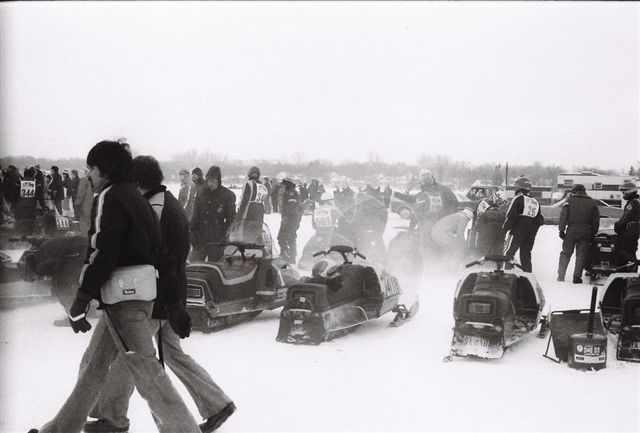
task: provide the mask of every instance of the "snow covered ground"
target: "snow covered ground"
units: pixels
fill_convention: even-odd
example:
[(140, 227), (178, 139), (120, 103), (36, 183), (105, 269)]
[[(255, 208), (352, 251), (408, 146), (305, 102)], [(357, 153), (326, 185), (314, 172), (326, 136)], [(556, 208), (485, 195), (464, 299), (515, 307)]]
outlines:
[[(247, 431), (265, 432), (298, 431), (558, 431), (640, 432), (640, 365), (615, 360), (614, 340), (610, 338), (607, 368), (598, 372), (580, 372), (542, 358), (547, 341), (531, 335), (508, 350), (503, 359), (487, 361), (457, 359), (450, 363), (442, 363), (443, 357), (448, 354), (452, 327), (452, 295), (460, 272), (429, 269), (418, 290), (422, 308), (414, 320), (399, 328), (388, 327), (391, 315), (363, 325), (353, 333), (319, 346), (296, 346), (275, 342), (280, 311), (265, 312), (252, 321), (212, 334), (195, 333), (183, 343), (184, 349), (203, 365), (235, 401), (238, 411), (221, 427), (220, 432)], [(75, 383), (79, 362), (90, 338), (90, 333), (75, 335), (70, 328), (55, 328), (50, 323), (63, 315), (56, 303), (43, 303), (38, 305), (0, 311), (0, 335), (3, 341), (0, 356), (0, 432), (25, 432), (32, 427), (38, 427), (55, 415)], [(591, 286), (555, 282), (557, 260), (561, 242), (555, 226), (544, 226), (539, 233), (533, 253), (534, 272), (541, 284), (552, 309), (588, 308)], [(157, 431), (143, 399), (135, 392), (130, 405), (131, 432), (141, 433)], [(298, 236), (299, 252), (312, 233), (310, 217), (305, 216)], [(195, 415), (198, 410), (173, 374), (172, 379)], [(279, 215), (268, 215), (267, 220), (275, 238), (279, 224)], [(385, 237), (389, 241), (398, 222), (392, 214)]]

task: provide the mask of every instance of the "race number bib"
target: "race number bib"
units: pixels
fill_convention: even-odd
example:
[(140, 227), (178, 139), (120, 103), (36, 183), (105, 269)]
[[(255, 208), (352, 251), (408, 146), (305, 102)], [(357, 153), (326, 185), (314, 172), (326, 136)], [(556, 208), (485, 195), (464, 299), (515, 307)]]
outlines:
[(267, 188), (263, 185), (258, 183), (256, 186), (256, 195), (255, 202), (259, 202), (260, 203), (264, 202), (266, 198), (268, 193)]
[(523, 213), (522, 215), (527, 217), (534, 218), (536, 217), (539, 211), (539, 204), (536, 200), (532, 198), (527, 196), (523, 196), (524, 198), (524, 206)]
[(21, 180), (20, 193), (20, 197), (23, 198), (34, 198), (35, 196), (35, 192), (36, 186), (35, 181), (31, 181), (23, 180), (22, 182)]
[(333, 222), (331, 212), (331, 210), (326, 208), (319, 208), (314, 211), (313, 217), (317, 227), (320, 228), (329, 228), (333, 227)]

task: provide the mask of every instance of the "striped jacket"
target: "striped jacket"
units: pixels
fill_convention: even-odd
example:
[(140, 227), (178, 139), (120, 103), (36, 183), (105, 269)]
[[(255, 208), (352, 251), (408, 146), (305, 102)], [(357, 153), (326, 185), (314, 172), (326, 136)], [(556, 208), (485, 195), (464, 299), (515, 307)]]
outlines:
[(154, 265), (160, 273), (157, 302), (177, 302), (179, 298), (176, 290), (177, 282), (174, 257), (170, 255), (163, 243), (157, 218), (149, 204), (132, 183), (121, 182), (108, 184), (94, 199), (91, 215), (92, 219), (89, 234), (89, 246), (86, 259), (80, 277), (80, 286), (76, 296), (82, 300), (100, 299), (100, 288), (110, 277), (115, 267), (149, 264)]

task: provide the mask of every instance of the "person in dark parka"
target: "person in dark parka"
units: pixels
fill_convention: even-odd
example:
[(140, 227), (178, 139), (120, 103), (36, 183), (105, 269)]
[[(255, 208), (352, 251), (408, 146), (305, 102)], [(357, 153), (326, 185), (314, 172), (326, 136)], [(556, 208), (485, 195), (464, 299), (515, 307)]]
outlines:
[(577, 183), (573, 188), (565, 204), (562, 206), (559, 225), (559, 235), (563, 242), (559, 260), (557, 281), (564, 281), (566, 271), (571, 257), (575, 248), (576, 258), (573, 276), (573, 283), (578, 284), (582, 283), (582, 274), (588, 258), (589, 246), (598, 231), (599, 225), (599, 212), (595, 201), (586, 194), (585, 187)]
[(224, 245), (214, 245), (224, 243), (226, 234), (236, 215), (236, 194), (221, 184), (221, 169), (216, 166), (211, 166), (206, 174), (206, 185), (199, 190), (196, 196), (191, 224), (191, 235), (193, 246), (191, 260), (198, 261), (204, 260), (216, 261), (222, 257), (224, 250)]
[[(614, 228), (617, 235), (614, 246), (617, 264), (624, 265), (637, 260), (636, 254), (638, 247), (638, 241), (640, 234), (640, 203), (637, 186), (633, 181), (624, 183), (620, 188), (623, 193), (623, 198), (627, 201), (624, 207), (624, 212), (622, 217), (615, 223)], [(632, 266), (630, 270), (637, 269), (637, 266)]]
[(281, 258), (290, 263), (296, 263), (297, 257), (297, 231), (300, 225), (302, 214), (302, 210), (299, 201), (299, 196), (294, 183), (291, 179), (286, 178), (281, 182), (284, 188), (284, 192), (281, 212), (282, 218), (279, 232), (277, 237), (281, 252)]

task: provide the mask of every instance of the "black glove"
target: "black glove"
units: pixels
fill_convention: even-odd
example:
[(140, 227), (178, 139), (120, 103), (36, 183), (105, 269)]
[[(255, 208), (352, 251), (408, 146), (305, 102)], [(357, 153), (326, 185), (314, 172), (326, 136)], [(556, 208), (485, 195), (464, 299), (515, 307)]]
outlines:
[(81, 332), (84, 333), (90, 330), (92, 326), (86, 319), (86, 313), (89, 307), (89, 302), (84, 301), (76, 298), (71, 306), (69, 310), (69, 320), (72, 328), (75, 333)]
[(565, 239), (566, 235), (567, 234), (563, 231), (560, 231), (559, 233), (559, 237), (563, 240)]
[(185, 338), (190, 335), (192, 324), (191, 318), (182, 305), (179, 303), (166, 304), (165, 308), (171, 328), (181, 338)]

